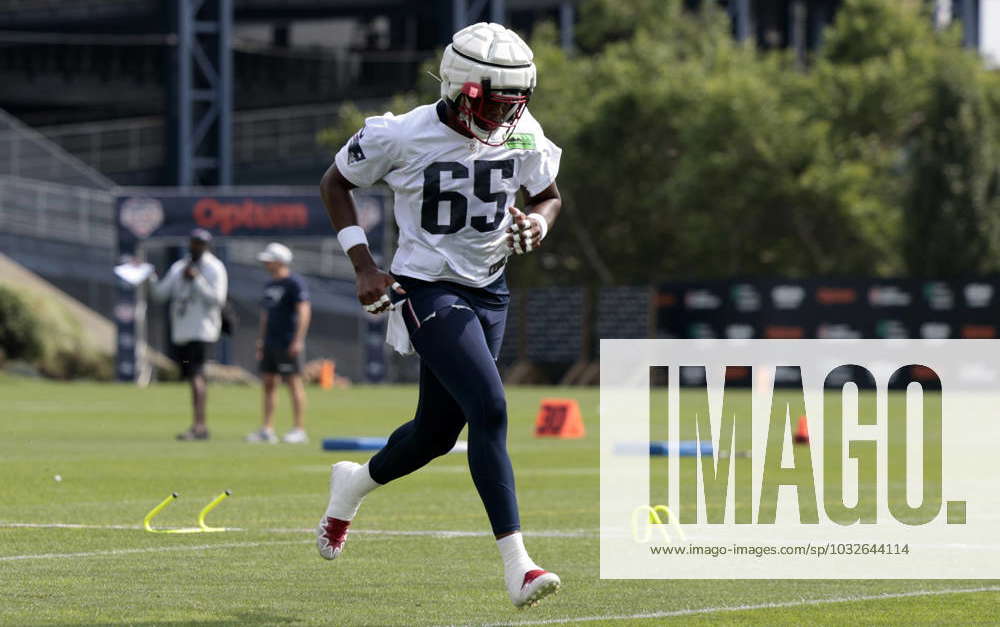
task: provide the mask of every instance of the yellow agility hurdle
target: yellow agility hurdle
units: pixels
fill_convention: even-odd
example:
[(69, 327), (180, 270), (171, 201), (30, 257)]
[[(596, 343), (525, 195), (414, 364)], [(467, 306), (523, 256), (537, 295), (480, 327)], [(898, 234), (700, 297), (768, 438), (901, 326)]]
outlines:
[(197, 520), (198, 527), (170, 529), (157, 529), (152, 526), (152, 521), (158, 514), (179, 497), (179, 493), (172, 493), (145, 515), (143, 522), (144, 529), (149, 532), (156, 533), (165, 533), (182, 534), (212, 532), (222, 532), (230, 529), (222, 527), (209, 527), (204, 519), (215, 507), (232, 494), (231, 490), (227, 490), (217, 496), (200, 511)]
[[(675, 531), (681, 541), (685, 541), (686, 537), (677, 519), (666, 505), (657, 505), (652, 507), (647, 505), (641, 505), (634, 510), (631, 519), (633, 540), (642, 543), (650, 541), (652, 533), (648, 525), (656, 525), (660, 531), (666, 543), (671, 543), (672, 539), (666, 528), (667, 523)], [(640, 538), (640, 518), (643, 513), (647, 514), (646, 519), (645, 533)], [(659, 516), (660, 511), (665, 515), (666, 522)]]

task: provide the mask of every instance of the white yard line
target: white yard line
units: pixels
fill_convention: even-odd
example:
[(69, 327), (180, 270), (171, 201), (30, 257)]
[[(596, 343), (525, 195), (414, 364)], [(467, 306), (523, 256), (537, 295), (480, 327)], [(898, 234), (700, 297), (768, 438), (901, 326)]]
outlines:
[(140, 525), (96, 525), (68, 523), (29, 523), (7, 522), (0, 522), (0, 528), (18, 528), (41, 529), (55, 528), (62, 529), (112, 529), (119, 530), (126, 529), (132, 530), (144, 528)]
[(974, 588), (961, 588), (915, 591), (869, 595), (835, 597), (732, 606), (707, 607), (657, 612), (630, 614), (600, 615), (530, 621), (522, 621), (484, 624), (484, 627), (502, 627), (524, 625), (548, 625), (572, 623), (623, 620), (657, 619), (719, 613), (800, 607), (845, 603), (896, 599), (917, 597), (1000, 591), (1000, 586), (985, 586)]
[[(389, 536), (407, 536), (430, 537), (446, 539), (451, 538), (486, 537), (493, 535), (489, 531), (432, 529), (404, 530), (394, 530), (353, 528), (350, 533), (360, 535)], [(66, 523), (37, 523), (0, 521), (0, 528), (53, 529), (114, 530), (143, 530), (142, 525), (110, 525)], [(600, 538), (598, 529), (530, 530), (523, 531), (524, 537), (555, 538)], [(945, 544), (912, 544), (916, 547), (936, 549), (942, 548), (980, 551), (984, 550), (995, 551), (1000, 550), (1000, 544), (979, 544), (947, 543)], [(226, 531), (286, 534), (312, 534), (315, 528), (273, 528), (253, 529), (230, 527)], [(707, 543), (720, 541), (710, 537), (690, 536), (687, 540)], [(177, 529), (178, 527), (163, 526), (158, 528), (164, 530)], [(754, 542), (753, 538), (746, 538), (744, 542)]]
[[(424, 536), (443, 538), (482, 537), (494, 537), (491, 531), (463, 531), (441, 530), (377, 530), (357, 529), (350, 532), (363, 535)], [(545, 530), (531, 531), (523, 531), (523, 536), (530, 537), (581, 538), (598, 538), (597, 531), (589, 532), (585, 530)]]
[[(1000, 586), (985, 586), (973, 588), (956, 588), (854, 596), (835, 597), (755, 604), (709, 607), (631, 614), (596, 615), (566, 618), (496, 623), (489, 623), (485, 627), (499, 627), (519, 625), (548, 625), (585, 622), (656, 619), (718, 613), (814, 606), (819, 605), (897, 599), (916, 597), (1000, 591)], [(166, 552), (185, 552), (234, 548), (243, 548), (306, 543), (305, 539), (252, 542), (221, 543), (186, 546), (152, 547), (69, 553), (53, 553), (0, 556), (0, 562), (53, 559), (70, 559)], [(489, 532), (434, 530), (356, 530), (361, 535), (411, 536), (426, 536), (446, 538), (490, 536)], [(141, 526), (113, 525), (88, 525), (61, 523), (16, 523), (0, 522), (0, 528), (117, 529), (139, 530)], [(597, 534), (581, 530), (570, 531), (549, 530), (525, 534), (543, 537), (593, 537)], [(275, 533), (311, 533), (310, 529), (266, 529), (265, 531)]]
[[(350, 533), (362, 535), (401, 536), (417, 536), (443, 538), (488, 537), (493, 535), (488, 531), (454, 530), (390, 530), (368, 529), (352, 529)], [(63, 523), (0, 522), (0, 528), (53, 529), (123, 530), (140, 530), (144, 528), (140, 525), (107, 525)], [(549, 530), (525, 531), (524, 535), (530, 537), (582, 538), (598, 538), (597, 530), (580, 530)], [(228, 528), (227, 531), (258, 531), (263, 533), (306, 534), (313, 534), (314, 528), (271, 528), (255, 530), (240, 528)], [(171, 527), (163, 527), (160, 529), (171, 529)]]
[[(175, 551), (193, 551), (230, 548), (249, 548), (262, 546), (303, 543), (307, 540), (288, 540), (253, 542), (224, 543), (189, 546), (135, 548), (71, 553), (55, 553), (0, 556), (0, 562), (49, 559), (71, 559)], [(382, 530), (361, 529), (351, 531), (360, 535), (383, 536), (421, 536), (441, 538), (491, 537), (491, 533), (484, 531), (424, 530)], [(141, 530), (142, 526), (112, 525), (93, 525), (58, 523), (14, 523), (0, 522), (0, 528), (59, 529), (90, 529)], [(596, 537), (596, 534), (583, 531), (563, 531), (551, 530), (525, 534), (538, 537)], [(280, 528), (262, 530), (268, 533), (282, 533), (311, 534), (313, 529)], [(242, 529), (229, 529), (234, 532)]]
[[(452, 538), (487, 537), (492, 535), (490, 531), (431, 529), (405, 530), (391, 530), (356, 528), (351, 530), (351, 534), (382, 536), (407, 536), (430, 537), (446, 539)], [(51, 529), (114, 530), (143, 530), (142, 525), (105, 525), (93, 524), (8, 522), (0, 521), (0, 528)], [(598, 529), (530, 530), (523, 531), (524, 537), (555, 538), (600, 538)], [(996, 551), (1000, 550), (1000, 544), (985, 545), (981, 544), (948, 543), (944, 544), (915, 544), (911, 546), (936, 549), (942, 548), (980, 551), (985, 550)], [(312, 534), (315, 528), (273, 528), (253, 529), (230, 527), (226, 531), (237, 532), (251, 532), (285, 534)], [(701, 537), (691, 536), (688, 540), (706, 543), (719, 541), (711, 537)], [(177, 529), (178, 527), (163, 526), (158, 528), (164, 530)], [(744, 542), (754, 542), (753, 538), (746, 538)]]
[[(525, 468), (517, 469), (517, 475), (536, 476), (596, 476), (600, 475), (600, 469), (594, 465), (586, 467)], [(469, 474), (469, 467), (465, 464), (434, 464), (424, 467), (421, 472), (456, 474)], [(291, 468), (296, 471), (312, 473), (330, 473), (330, 465), (301, 465)]]
[(71, 553), (56, 553), (17, 555), (0, 556), (0, 562), (7, 561), (37, 560), (48, 559), (74, 559), (78, 558), (111, 556), (163, 552), (199, 551), (204, 550), (232, 548), (249, 548), (272, 545), (295, 544), (302, 544), (304, 540), (285, 540), (279, 541), (226, 543), (187, 546), (153, 547), (126, 549), (115, 549), (98, 551)]
[[(593, 466), (586, 467), (565, 467), (543, 468), (518, 468), (516, 474), (519, 476), (596, 476), (600, 475), (600, 468)], [(437, 465), (430, 465), (421, 470), (426, 472), (441, 473), (468, 474), (469, 470), (468, 465), (451, 465), (439, 464)]]

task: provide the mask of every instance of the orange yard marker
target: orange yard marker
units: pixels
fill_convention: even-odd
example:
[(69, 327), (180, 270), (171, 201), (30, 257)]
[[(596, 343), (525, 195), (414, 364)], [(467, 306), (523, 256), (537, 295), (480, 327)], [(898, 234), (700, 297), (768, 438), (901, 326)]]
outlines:
[(550, 398), (542, 400), (535, 426), (535, 437), (582, 438), (586, 434), (578, 402), (574, 399)]

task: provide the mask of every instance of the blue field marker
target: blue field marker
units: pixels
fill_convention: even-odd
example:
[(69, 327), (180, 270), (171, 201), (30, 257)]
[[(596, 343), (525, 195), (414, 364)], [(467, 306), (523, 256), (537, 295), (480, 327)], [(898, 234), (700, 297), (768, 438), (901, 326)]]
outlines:
[[(387, 444), (387, 438), (377, 437), (346, 437), (342, 438), (327, 438), (322, 441), (322, 449), (329, 451), (342, 451), (346, 450), (365, 451), (380, 450)], [(468, 451), (468, 443), (464, 440), (458, 440), (450, 453), (459, 453)]]
[(387, 438), (373, 437), (347, 437), (343, 438), (328, 438), (323, 440), (322, 445), (323, 450), (379, 450), (385, 446), (387, 442)]
[[(711, 442), (687, 441), (678, 442), (679, 456), (684, 457), (696, 456), (700, 449), (701, 455), (713, 455), (713, 448)], [(629, 443), (620, 443), (614, 446), (614, 450), (615, 454), (630, 455), (642, 454), (647, 451), (642, 443), (631, 442)], [(648, 454), (651, 456), (669, 456), (668, 441), (651, 441), (648, 446)]]

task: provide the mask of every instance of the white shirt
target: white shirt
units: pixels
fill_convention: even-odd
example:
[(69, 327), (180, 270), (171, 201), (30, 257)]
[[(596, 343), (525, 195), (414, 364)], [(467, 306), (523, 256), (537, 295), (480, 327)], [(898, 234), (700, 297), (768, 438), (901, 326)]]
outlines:
[(194, 341), (217, 342), (221, 328), (221, 310), (226, 301), (228, 285), (227, 272), (222, 262), (210, 252), (206, 251), (195, 265), (198, 271), (193, 280), (184, 280), (183, 273), (191, 259), (189, 255), (173, 264), (163, 279), (152, 285), (152, 296), (159, 301), (170, 299), (171, 328), (172, 340), (175, 344), (183, 344)]
[(382, 180), (394, 191), (394, 213), (399, 232), (398, 248), (390, 268), (393, 273), (429, 281), (445, 280), (480, 288), (500, 278), (507, 257), (506, 232), (512, 221), (507, 209), (514, 205), (519, 188), (524, 187), (530, 196), (537, 195), (556, 180), (562, 150), (546, 138), (539, 123), (525, 110), (510, 140), (504, 146), (492, 147), (458, 133), (442, 121), (444, 102), (421, 106), (397, 117), (390, 113), (367, 118), (365, 125), (337, 154), (334, 162), (342, 175), (357, 187), (369, 187)]

